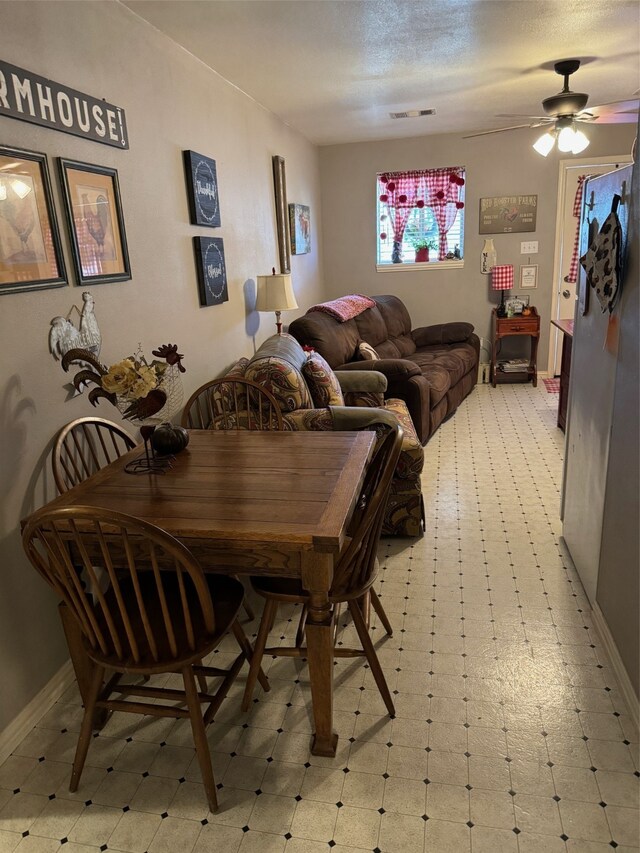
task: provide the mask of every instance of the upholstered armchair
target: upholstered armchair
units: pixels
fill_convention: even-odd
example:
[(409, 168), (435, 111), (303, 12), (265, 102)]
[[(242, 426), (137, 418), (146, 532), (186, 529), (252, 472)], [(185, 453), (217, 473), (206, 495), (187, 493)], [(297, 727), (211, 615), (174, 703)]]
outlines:
[(225, 376), (229, 379), (242, 377), (265, 387), (277, 401), (281, 409), (285, 430), (349, 430), (375, 427), (376, 417), (372, 410), (370, 418), (363, 418), (363, 407), (380, 409), (396, 418), (401, 423), (404, 433), (402, 450), (392, 482), (383, 529), (383, 535), (419, 536), (424, 524), (424, 512), (420, 478), (424, 462), (424, 452), (405, 403), (397, 399), (384, 399), (387, 381), (384, 375), (375, 371), (333, 371), (319, 354), (306, 351), (292, 336), (286, 334), (272, 336), (262, 345), (251, 359), (241, 358)]

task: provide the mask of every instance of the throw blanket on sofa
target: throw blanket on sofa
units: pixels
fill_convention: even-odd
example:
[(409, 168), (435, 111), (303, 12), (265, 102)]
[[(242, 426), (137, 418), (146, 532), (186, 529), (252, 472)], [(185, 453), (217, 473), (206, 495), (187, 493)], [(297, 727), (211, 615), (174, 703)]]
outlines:
[(308, 309), (307, 314), (316, 311), (327, 313), (336, 319), (341, 322), (345, 322), (357, 316), (369, 308), (375, 307), (376, 304), (374, 300), (364, 295), (357, 294), (353, 294), (330, 301), (318, 304)]

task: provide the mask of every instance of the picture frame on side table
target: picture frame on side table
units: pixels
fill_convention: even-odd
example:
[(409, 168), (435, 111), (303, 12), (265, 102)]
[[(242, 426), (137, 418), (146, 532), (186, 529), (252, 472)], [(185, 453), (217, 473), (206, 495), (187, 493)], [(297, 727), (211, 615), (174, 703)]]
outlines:
[(193, 241), (199, 289), (200, 306), (209, 306), (223, 303), (228, 301), (227, 279), (223, 240), (222, 238), (194, 237)]
[(191, 224), (212, 227), (219, 227), (221, 223), (216, 165), (216, 161), (210, 158), (190, 150), (184, 150), (183, 154), (190, 218)]
[(68, 283), (53, 200), (46, 155), (41, 153), (0, 146), (0, 294), (30, 291), (64, 286)]
[(289, 225), (287, 211), (287, 199), (285, 169), (285, 162), (283, 157), (274, 154), (272, 158), (277, 233), (280, 267), (280, 273), (286, 274), (291, 272), (290, 261)]
[(520, 289), (532, 289), (537, 288), (538, 271), (538, 267), (537, 263), (532, 265), (520, 265)]
[(131, 273), (117, 171), (113, 168), (58, 158), (59, 171), (63, 188), (74, 262), (78, 284), (85, 285), (131, 280)]

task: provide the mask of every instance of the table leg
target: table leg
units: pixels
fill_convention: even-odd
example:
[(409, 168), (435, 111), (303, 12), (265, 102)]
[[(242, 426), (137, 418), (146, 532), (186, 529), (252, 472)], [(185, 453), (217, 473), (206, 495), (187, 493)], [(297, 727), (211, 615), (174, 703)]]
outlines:
[[(95, 666), (86, 653), (82, 641), (82, 635), (77, 622), (71, 614), (65, 602), (61, 602), (58, 606), (59, 614), (68, 647), (82, 702), (86, 706), (92, 681)], [(98, 709), (94, 716), (93, 729), (102, 729), (109, 715), (109, 711), (105, 709)]]
[(302, 583), (309, 596), (308, 614), (306, 624), (307, 650), (315, 729), (310, 752), (316, 755), (335, 757), (338, 737), (333, 728), (333, 662), (334, 656), (333, 633), (333, 611), (328, 597), (333, 571), (333, 555), (305, 551), (302, 556)]

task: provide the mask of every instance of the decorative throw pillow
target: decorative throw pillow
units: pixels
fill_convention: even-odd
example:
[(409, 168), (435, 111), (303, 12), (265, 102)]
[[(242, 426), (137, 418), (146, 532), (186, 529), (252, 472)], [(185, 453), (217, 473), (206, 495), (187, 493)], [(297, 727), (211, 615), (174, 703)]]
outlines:
[(361, 342), (358, 347), (359, 354), (361, 359), (366, 360), (379, 360), (379, 356), (374, 348), (369, 344), (365, 342)]
[(344, 406), (344, 400), (340, 385), (334, 372), (324, 358), (318, 352), (311, 352), (303, 366), (302, 370), (310, 391), (315, 408), (323, 408), (329, 406)]

